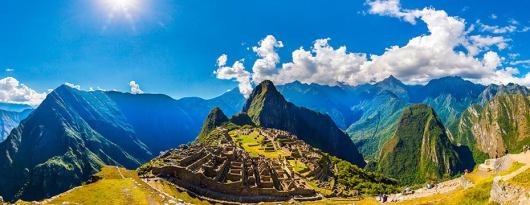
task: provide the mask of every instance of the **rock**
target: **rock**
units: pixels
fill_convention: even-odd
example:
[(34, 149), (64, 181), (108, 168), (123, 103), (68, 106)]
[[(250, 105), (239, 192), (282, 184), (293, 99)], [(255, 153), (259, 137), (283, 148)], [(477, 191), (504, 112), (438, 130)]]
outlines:
[(500, 177), (495, 177), (493, 181), (492, 187), (490, 193), (490, 202), (494, 202), (503, 205), (507, 204), (514, 205), (519, 205), (528, 204), (530, 201), (524, 188), (512, 185), (506, 182), (502, 181)]

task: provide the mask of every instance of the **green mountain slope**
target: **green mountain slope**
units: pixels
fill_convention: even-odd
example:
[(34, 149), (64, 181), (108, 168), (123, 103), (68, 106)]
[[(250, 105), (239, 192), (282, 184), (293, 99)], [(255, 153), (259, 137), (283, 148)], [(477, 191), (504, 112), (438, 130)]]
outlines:
[(503, 94), (495, 97), (483, 106), (475, 105), (468, 108), (460, 120), (457, 128), (458, 133), (454, 138), (454, 142), (466, 145), (475, 149), (477, 153), (485, 153), (489, 158), (502, 156), (508, 153), (513, 153), (520, 152), (524, 145), (530, 144), (530, 97), (522, 94)]
[[(105, 164), (119, 165), (130, 168), (136, 167), (152, 156), (144, 144), (134, 137), (131, 127), (124, 123), (125, 118), (115, 109), (115, 104), (105, 95), (101, 92), (95, 92), (85, 95), (78, 95), (75, 90), (66, 86), (61, 86), (47, 96), (43, 103), (18, 127), (11, 134), (0, 146), (0, 168), (2, 173), (0, 177), (0, 193), (8, 200), (20, 198), (31, 200), (52, 196), (84, 181)], [(112, 137), (103, 137), (103, 133), (111, 133), (117, 133)]]
[(356, 147), (348, 136), (337, 127), (328, 115), (323, 114), (298, 106), (286, 101), (282, 95), (278, 92), (272, 82), (268, 81), (263, 81), (254, 89), (243, 108), (243, 112), (247, 113), (255, 125), (267, 128), (273, 128), (287, 131), (296, 135), (307, 143), (324, 151), (353, 163), (361, 167), (365, 165), (363, 158), (358, 152)]
[(397, 129), (393, 136), (383, 147), (377, 167), (378, 171), (388, 176), (398, 179), (404, 184), (422, 183), (429, 180), (440, 179), (446, 176), (454, 175), (463, 168), (461, 160), (456, 146), (451, 143), (445, 132), (445, 129), (432, 108), (422, 104), (416, 104), (404, 110), (398, 122)]
[(54, 195), (86, 181), (104, 165), (115, 165), (133, 169), (152, 158), (162, 151), (191, 141), (199, 133), (201, 123), (209, 110), (218, 104), (232, 111), (238, 104), (237, 93), (229, 92), (222, 96), (208, 100), (197, 98), (173, 99), (166, 95), (152, 94), (135, 95), (128, 93), (96, 91), (82, 91), (63, 85), (51, 92), (39, 107), (11, 133), (5, 141), (0, 144), (0, 193), (5, 199), (12, 201), (17, 199), (36, 200)]
[(396, 122), (399, 118), (403, 109), (407, 106), (407, 102), (400, 98), (390, 91), (383, 91), (370, 101), (365, 101), (353, 108), (356, 109), (363, 110), (365, 114), (358, 121), (354, 123), (346, 130), (364, 157), (371, 159), (373, 159), (377, 157), (382, 146), (392, 135), (396, 128)]

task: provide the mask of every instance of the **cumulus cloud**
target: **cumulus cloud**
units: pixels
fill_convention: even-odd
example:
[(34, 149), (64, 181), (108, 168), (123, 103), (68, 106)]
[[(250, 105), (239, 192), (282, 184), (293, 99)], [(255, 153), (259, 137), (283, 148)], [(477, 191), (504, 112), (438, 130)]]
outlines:
[(129, 84), (130, 88), (130, 92), (133, 94), (141, 94), (144, 92), (140, 89), (140, 85), (135, 81), (130, 81)]
[(11, 68), (7, 68), (6, 67), (5, 72), (12, 72), (15, 70)]
[(7, 77), (0, 80), (0, 101), (2, 102), (22, 104), (28, 104), (34, 106), (40, 104), (46, 96), (45, 92), (40, 93), (21, 83), (16, 79), (12, 77)]
[(226, 55), (219, 56), (218, 62), (218, 68), (215, 73), (219, 79), (239, 79), (240, 89), (242, 85), (249, 90), (252, 83), (258, 83), (266, 79), (270, 79), (277, 84), (285, 84), (296, 80), (307, 83), (316, 83), (324, 85), (334, 85), (338, 84), (357, 85), (382, 80), (390, 75), (394, 75), (406, 83), (417, 84), (423, 84), (432, 79), (447, 76), (460, 76), (467, 79), (485, 84), (514, 82), (530, 86), (530, 75), (516, 77), (519, 73), (518, 68), (510, 67), (502, 68), (504, 59), (496, 51), (508, 48), (511, 40), (500, 35), (487, 34), (474, 32), (474, 25), (467, 26), (464, 19), (455, 16), (451, 16), (444, 11), (428, 8), (410, 10), (401, 8), (399, 0), (376, 0), (367, 2), (370, 14), (399, 18), (413, 25), (420, 21), (426, 24), (428, 32), (412, 38), (403, 46), (396, 45), (388, 47), (383, 54), (379, 55), (347, 51), (345, 46), (334, 47), (329, 44), (330, 38), (317, 39), (309, 50), (302, 47), (292, 52), (292, 62), (281, 63), (277, 50), (283, 47), (283, 42), (278, 40), (273, 35), (268, 35), (252, 49), (256, 54), (258, 58), (253, 64), (252, 73), (246, 71), (242, 62), (236, 61), (232, 67), (223, 67), (226, 63)]
[(238, 87), (240, 92), (246, 97), (248, 97), (252, 91), (252, 87), (250, 77), (250, 72), (246, 71), (242, 60), (235, 61), (232, 66), (226, 66), (227, 58), (227, 54), (222, 54), (217, 61), (217, 68), (214, 73), (218, 79), (230, 80), (234, 80), (238, 82)]
[(273, 35), (269, 35), (259, 42), (259, 46), (255, 46), (251, 49), (258, 55), (259, 59), (256, 60), (252, 68), (254, 73), (252, 77), (253, 81), (258, 83), (269, 78), (267, 77), (276, 73), (276, 64), (280, 63), (280, 58), (275, 49), (284, 47), (282, 41), (278, 41)]

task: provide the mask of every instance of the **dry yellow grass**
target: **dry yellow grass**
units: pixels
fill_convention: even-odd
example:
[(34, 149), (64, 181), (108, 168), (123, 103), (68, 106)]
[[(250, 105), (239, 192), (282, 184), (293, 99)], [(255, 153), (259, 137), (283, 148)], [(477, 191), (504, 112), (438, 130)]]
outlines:
[[(127, 170), (122, 168), (112, 167), (104, 167), (97, 175), (102, 178), (94, 183), (83, 185), (49, 200), (44, 201), (40, 204), (78, 204), (91, 205), (108, 204), (113, 205), (132, 204), (139, 205), (162, 204), (166, 204), (171, 200), (178, 201), (178, 199), (195, 204), (205, 205), (209, 203), (191, 197), (186, 193), (180, 192), (169, 185), (152, 187), (140, 179), (135, 171)], [(18, 202), (21, 204), (32, 204), (28, 202)]]

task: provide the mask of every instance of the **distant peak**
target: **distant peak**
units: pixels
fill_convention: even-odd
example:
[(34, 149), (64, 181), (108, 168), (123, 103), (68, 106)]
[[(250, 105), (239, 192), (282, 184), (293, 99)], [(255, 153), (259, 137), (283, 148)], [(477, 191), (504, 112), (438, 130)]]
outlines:
[(381, 81), (379, 84), (383, 83), (384, 84), (398, 84), (402, 85), (403, 83), (398, 79), (392, 75), (390, 75), (390, 76)]

